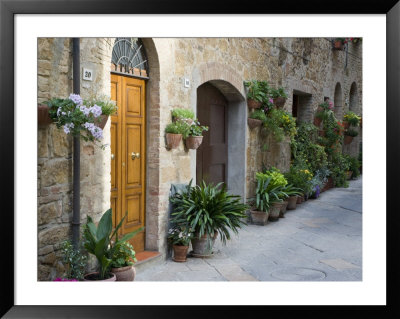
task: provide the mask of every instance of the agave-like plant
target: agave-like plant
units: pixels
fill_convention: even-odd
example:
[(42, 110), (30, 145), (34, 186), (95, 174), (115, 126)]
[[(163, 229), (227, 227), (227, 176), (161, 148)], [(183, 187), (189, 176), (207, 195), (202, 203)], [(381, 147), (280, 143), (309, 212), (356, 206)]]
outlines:
[(237, 234), (239, 229), (247, 223), (242, 220), (248, 216), (243, 212), (249, 207), (245, 204), (241, 203), (239, 195), (229, 195), (226, 191), (226, 187), (224, 183), (219, 183), (216, 185), (211, 184), (207, 185), (204, 181), (200, 185), (192, 186), (192, 179), (189, 184), (183, 191), (175, 193), (170, 199), (173, 206), (173, 212), (171, 215), (171, 222), (176, 225), (184, 225), (189, 229), (193, 229), (196, 237), (200, 237), (207, 233), (209, 238), (213, 237), (215, 232), (219, 233), (222, 243), (226, 245), (226, 240), (230, 239), (230, 230)]
[[(144, 229), (144, 226), (134, 231), (124, 235), (120, 240), (118, 237), (118, 231), (122, 224), (127, 214), (122, 218), (120, 222), (114, 230), (112, 228), (112, 210), (111, 208), (104, 213), (99, 222), (97, 228), (90, 216), (87, 217), (87, 222), (84, 226), (83, 234), (84, 246), (87, 251), (95, 256), (97, 259), (99, 267), (99, 279), (105, 279), (109, 274), (110, 267), (114, 257), (115, 252), (119, 251), (122, 244)], [(115, 238), (114, 242), (112, 239)]]

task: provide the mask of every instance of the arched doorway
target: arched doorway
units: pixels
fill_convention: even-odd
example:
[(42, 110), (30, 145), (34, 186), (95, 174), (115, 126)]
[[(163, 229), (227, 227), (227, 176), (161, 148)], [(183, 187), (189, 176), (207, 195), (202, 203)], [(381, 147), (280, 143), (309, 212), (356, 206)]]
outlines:
[(358, 111), (358, 97), (357, 86), (355, 82), (353, 82), (350, 89), (349, 100), (349, 110), (354, 112), (357, 113)]
[(342, 119), (343, 113), (343, 108), (342, 91), (341, 84), (339, 83), (337, 83), (335, 87), (334, 98), (334, 112), (336, 116), (338, 119)]
[[(145, 226), (146, 220), (146, 113), (146, 83), (149, 74), (146, 54), (142, 43), (139, 39), (131, 38), (116, 38), (113, 46), (111, 70), (111, 99), (117, 101), (118, 111), (111, 118), (111, 207), (113, 211), (113, 223), (115, 227), (120, 222), (127, 212), (127, 214), (121, 228), (121, 235)], [(143, 231), (130, 240), (136, 252), (145, 251), (145, 232)]]

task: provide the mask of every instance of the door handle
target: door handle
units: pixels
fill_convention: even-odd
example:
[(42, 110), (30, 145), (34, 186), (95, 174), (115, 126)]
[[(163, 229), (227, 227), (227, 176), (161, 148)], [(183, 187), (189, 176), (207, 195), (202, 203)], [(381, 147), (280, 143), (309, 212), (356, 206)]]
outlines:
[(115, 156), (114, 154), (111, 154), (111, 160), (114, 160)]
[(139, 160), (140, 156), (140, 153), (136, 153), (132, 152), (131, 155), (132, 160), (135, 160), (133, 159), (138, 158)]

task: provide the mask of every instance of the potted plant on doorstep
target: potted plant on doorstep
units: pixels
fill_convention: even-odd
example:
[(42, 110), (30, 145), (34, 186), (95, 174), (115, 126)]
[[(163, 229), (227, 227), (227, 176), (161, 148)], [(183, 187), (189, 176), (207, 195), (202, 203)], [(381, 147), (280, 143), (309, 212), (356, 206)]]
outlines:
[(186, 227), (182, 227), (181, 225), (175, 225), (169, 230), (167, 240), (172, 245), (173, 251), (173, 260), (176, 262), (185, 262), (187, 259), (187, 255), (189, 247), (193, 234), (190, 229)]
[(186, 138), (185, 137), (185, 142), (186, 148), (191, 149), (196, 149), (201, 145), (203, 137), (202, 134), (203, 131), (208, 131), (208, 127), (206, 126), (200, 126), (200, 124), (196, 119), (189, 127), (187, 134), (188, 134)]
[(268, 93), (268, 86), (267, 82), (263, 81), (252, 80), (250, 81), (244, 81), (244, 85), (248, 88), (247, 97), (247, 104), (250, 109), (256, 109), (261, 107), (265, 98)]
[(266, 115), (264, 111), (259, 109), (257, 109), (250, 113), (249, 118), (248, 116), (247, 122), (249, 126), (250, 129), (260, 126), (266, 121)]
[(116, 275), (116, 281), (134, 281), (135, 276), (137, 272), (133, 266), (136, 261), (135, 252), (132, 245), (128, 242), (122, 242), (122, 244), (118, 246), (115, 250), (112, 260), (111, 265), (111, 272)]
[(182, 139), (182, 136), (186, 136), (187, 135), (189, 130), (189, 125), (186, 123), (181, 121), (177, 121), (167, 125), (165, 129), (166, 135), (166, 143), (167, 149), (177, 149)]
[(287, 93), (286, 93), (284, 88), (282, 87), (281, 87), (277, 89), (271, 89), (270, 93), (273, 100), (274, 105), (278, 108), (282, 108), (284, 105), (286, 101), (287, 97)]
[(183, 191), (178, 191), (170, 198), (173, 208), (171, 220), (173, 224), (177, 224), (193, 230), (193, 237), (191, 240), (193, 250), (190, 254), (195, 257), (205, 257), (212, 256), (212, 249), (218, 233), (223, 244), (230, 239), (230, 230), (237, 234), (242, 225), (246, 225), (244, 219), (248, 216), (244, 213), (249, 206), (242, 203), (239, 195), (231, 195), (226, 192), (226, 187), (224, 183), (220, 183), (214, 186), (213, 184), (207, 184), (203, 181), (201, 185), (191, 186), (192, 180), (189, 184)]
[(103, 215), (98, 223), (97, 227), (90, 216), (87, 217), (87, 221), (83, 229), (83, 241), (85, 249), (97, 258), (98, 271), (87, 274), (83, 277), (85, 281), (116, 281), (116, 275), (110, 271), (110, 268), (116, 252), (120, 250), (121, 245), (132, 238), (133, 236), (142, 231), (145, 227), (142, 227), (134, 231), (124, 235), (120, 240), (118, 237), (118, 232), (127, 214), (123, 217), (117, 226), (113, 231), (112, 224), (112, 210), (108, 209)]

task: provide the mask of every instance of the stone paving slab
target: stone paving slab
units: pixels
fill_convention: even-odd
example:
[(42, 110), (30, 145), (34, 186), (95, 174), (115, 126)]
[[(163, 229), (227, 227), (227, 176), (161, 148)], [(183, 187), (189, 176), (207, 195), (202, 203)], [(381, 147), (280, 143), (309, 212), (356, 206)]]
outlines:
[(350, 181), (350, 188), (334, 188), (322, 193), (318, 199), (311, 199), (299, 205), (296, 210), (288, 210), (284, 217), (275, 222), (269, 222), (264, 227), (250, 224), (242, 228), (237, 236), (233, 234), (231, 239), (225, 246), (217, 239), (214, 249), (214, 255), (209, 258), (197, 258), (189, 257), (185, 263), (174, 263), (171, 258), (159, 265), (150, 267), (137, 272), (135, 280), (140, 281), (317, 281), (362, 281), (362, 179)]

